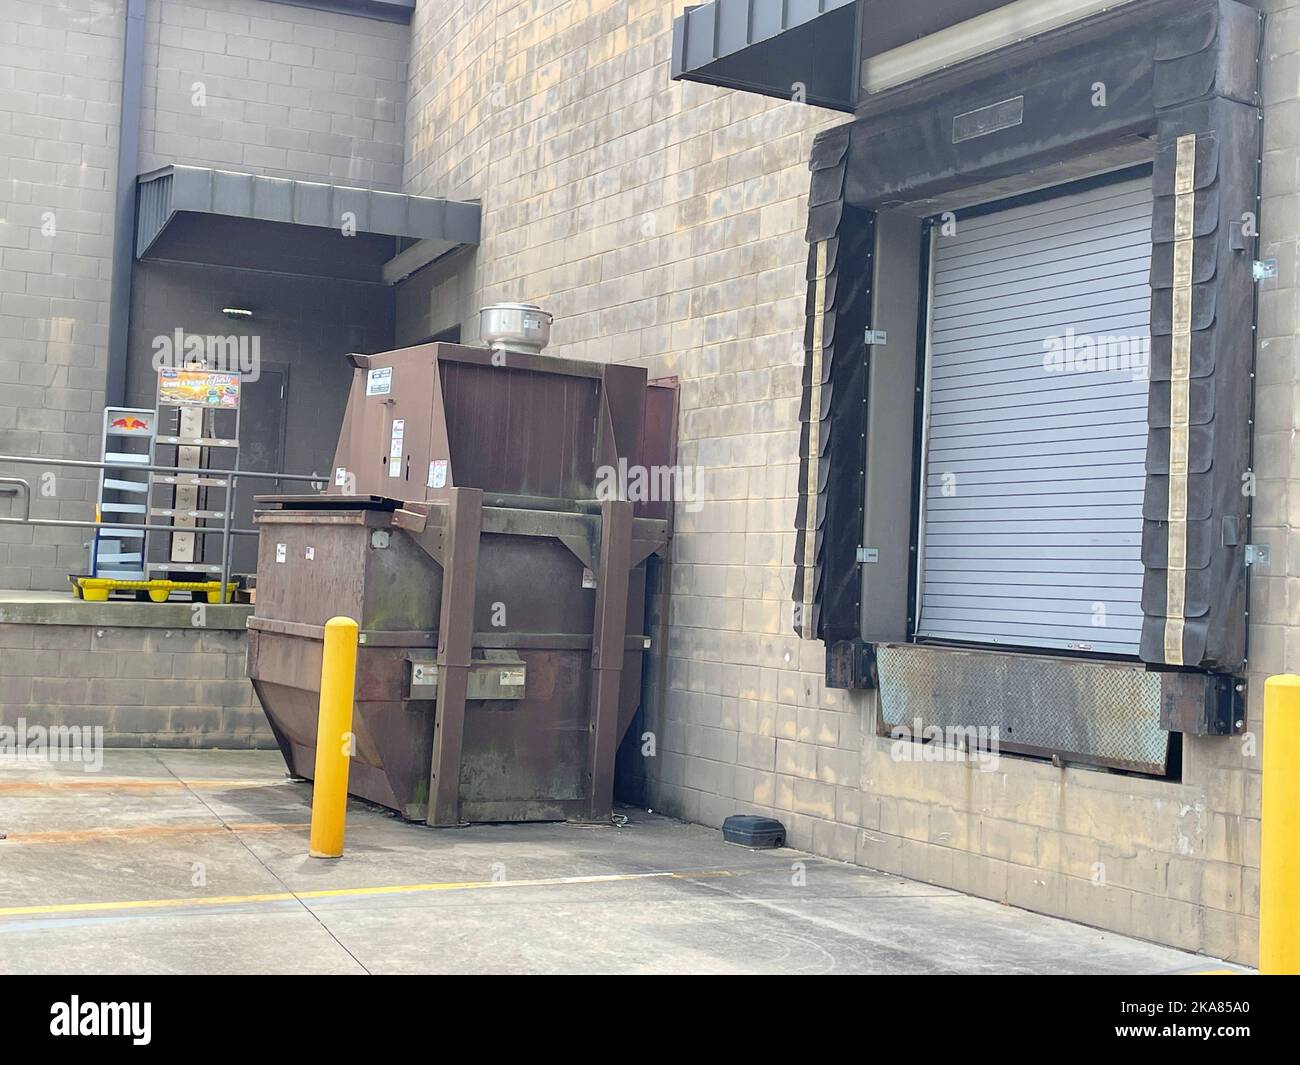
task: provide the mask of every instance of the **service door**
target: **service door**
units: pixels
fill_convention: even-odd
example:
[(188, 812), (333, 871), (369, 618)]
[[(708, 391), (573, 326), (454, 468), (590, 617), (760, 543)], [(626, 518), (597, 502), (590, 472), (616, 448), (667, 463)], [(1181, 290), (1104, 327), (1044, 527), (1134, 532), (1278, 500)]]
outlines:
[(918, 637), (1007, 646), (1136, 655), (1141, 630), (1141, 533), (1147, 435), (1152, 185), (1150, 176), (1090, 186), (1077, 185), (1056, 195), (961, 218), (946, 233), (940, 219), (933, 228), (919, 575)]
[[(288, 366), (272, 366), (262, 363), (258, 381), (244, 383), (241, 396), (239, 464), (241, 469), (258, 472), (284, 471), (283, 459)], [(235, 496), (234, 528), (257, 529), (253, 517), (255, 496), (291, 492), (310, 492), (311, 486), (302, 482), (285, 483), (258, 478), (238, 480)], [(232, 573), (253, 574), (256, 569), (259, 537), (237, 536), (232, 541)], [(219, 538), (207, 537), (214, 549), (219, 547)]]

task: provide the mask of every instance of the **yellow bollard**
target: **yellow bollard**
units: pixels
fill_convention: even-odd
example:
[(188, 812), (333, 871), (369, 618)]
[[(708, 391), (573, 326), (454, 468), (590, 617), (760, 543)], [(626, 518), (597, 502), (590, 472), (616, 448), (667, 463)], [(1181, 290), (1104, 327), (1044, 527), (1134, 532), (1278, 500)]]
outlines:
[(325, 624), (313, 793), (309, 855), (316, 858), (340, 858), (343, 850), (349, 769), (349, 760), (353, 751), (352, 729), (358, 634), (358, 623), (350, 618), (339, 616), (331, 619)]
[(1264, 708), (1260, 894), (1259, 971), (1265, 974), (1300, 974), (1300, 675), (1278, 675), (1266, 680)]

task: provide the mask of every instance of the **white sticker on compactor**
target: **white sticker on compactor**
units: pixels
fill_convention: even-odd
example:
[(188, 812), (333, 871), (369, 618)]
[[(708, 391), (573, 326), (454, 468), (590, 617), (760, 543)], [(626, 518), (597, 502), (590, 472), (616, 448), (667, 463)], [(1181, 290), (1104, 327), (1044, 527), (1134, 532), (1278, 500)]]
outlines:
[(393, 371), (391, 367), (381, 367), (368, 370), (366, 392), (366, 396), (387, 395), (391, 393)]
[(400, 477), (402, 473), (402, 461), (404, 449), (404, 419), (395, 419), (392, 424), (389, 465), (389, 477)]

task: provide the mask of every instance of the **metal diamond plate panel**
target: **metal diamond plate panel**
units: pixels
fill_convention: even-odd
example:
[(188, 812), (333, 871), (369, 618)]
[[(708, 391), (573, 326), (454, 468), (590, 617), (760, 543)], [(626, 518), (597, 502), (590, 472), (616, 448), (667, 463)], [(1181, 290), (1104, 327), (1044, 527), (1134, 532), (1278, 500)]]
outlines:
[(883, 645), (878, 648), (879, 693), (884, 733), (896, 726), (997, 729), (998, 746), (1005, 751), (1047, 755), (1140, 772), (1164, 774), (1167, 768), (1169, 734), (1160, 728), (1161, 675), (1138, 666), (916, 645)]

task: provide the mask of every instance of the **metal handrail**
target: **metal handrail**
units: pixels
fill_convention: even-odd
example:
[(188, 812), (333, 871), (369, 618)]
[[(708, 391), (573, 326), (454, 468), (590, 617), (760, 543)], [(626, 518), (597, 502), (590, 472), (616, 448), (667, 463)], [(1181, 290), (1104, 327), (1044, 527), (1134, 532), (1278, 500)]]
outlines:
[[(0, 517), (0, 525), (34, 525), (51, 527), (153, 531), (221, 536), (221, 586), (224, 590), (229, 581), (231, 560), (231, 537), (238, 535), (259, 535), (259, 531), (232, 528), (236, 484), (241, 478), (273, 481), (324, 482), (328, 476), (316, 473), (310, 475), (211, 468), (201, 468), (30, 456), (0, 455), (0, 464), (32, 465), (45, 467), (114, 470), (126, 469), (151, 473), (180, 474), (187, 478), (218, 477), (228, 480), (226, 504), (223, 510), (223, 525), (219, 528), (191, 527), (156, 524), (148, 521), (148, 502), (143, 523), (84, 521), (69, 519), (35, 518), (30, 515), (31, 490), (29, 482), (21, 478), (0, 477), (0, 484), (10, 484), (23, 489), (25, 506), (23, 517)], [(147, 565), (147, 559), (142, 558), (142, 564)]]
[(30, 483), (23, 478), (0, 477), (0, 486), (7, 486), (11, 487), (15, 495), (21, 494), (23, 500), (24, 520), (30, 515), (30, 506), (31, 490)]
[(148, 472), (160, 472), (165, 473), (180, 472), (197, 476), (221, 476), (236, 475), (243, 478), (312, 482), (328, 480), (328, 475), (319, 473), (308, 475), (299, 475), (277, 472), (169, 466), (31, 456), (0, 455), (0, 464), (19, 464), (60, 467), (72, 467), (102, 469), (127, 469)]

